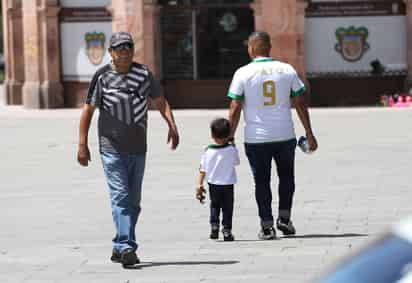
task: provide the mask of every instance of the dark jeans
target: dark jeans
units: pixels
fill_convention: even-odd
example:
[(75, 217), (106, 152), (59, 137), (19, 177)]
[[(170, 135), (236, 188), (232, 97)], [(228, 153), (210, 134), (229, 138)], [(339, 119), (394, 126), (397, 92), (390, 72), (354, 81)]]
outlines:
[(209, 190), (211, 203), (210, 204), (210, 223), (213, 229), (219, 229), (220, 216), (220, 212), (222, 209), (223, 217), (222, 223), (224, 231), (225, 230), (231, 231), (232, 227), (233, 206), (234, 200), (234, 185), (215, 185), (209, 183)]
[(268, 143), (255, 144), (245, 143), (245, 151), (251, 167), (255, 183), (255, 195), (258, 207), (262, 227), (267, 228), (272, 227), (274, 223), (272, 212), (272, 194), (270, 185), (271, 177), (272, 158), (275, 161), (279, 180), (278, 192), (279, 196), (278, 216), (286, 219), (290, 219), (294, 190), (295, 192), (294, 169), (295, 151), (297, 142), (295, 138), (287, 141)]

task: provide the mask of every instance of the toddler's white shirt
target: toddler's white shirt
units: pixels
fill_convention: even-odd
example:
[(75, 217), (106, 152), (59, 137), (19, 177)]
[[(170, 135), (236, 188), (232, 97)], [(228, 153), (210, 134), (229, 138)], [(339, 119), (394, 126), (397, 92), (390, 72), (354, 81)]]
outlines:
[(223, 145), (209, 145), (207, 149), (203, 154), (201, 158), (200, 169), (201, 172), (205, 172), (207, 182), (212, 184), (219, 185), (228, 185), (237, 183), (237, 178), (236, 174), (235, 167), (240, 164), (239, 156), (237, 148), (233, 145), (229, 144)]

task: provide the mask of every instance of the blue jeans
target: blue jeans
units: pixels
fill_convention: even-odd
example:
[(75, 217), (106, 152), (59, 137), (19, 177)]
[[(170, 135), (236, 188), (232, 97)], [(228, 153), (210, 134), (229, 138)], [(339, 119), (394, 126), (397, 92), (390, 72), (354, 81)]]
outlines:
[(118, 252), (128, 249), (136, 250), (138, 246), (135, 235), (135, 228), (141, 209), (140, 203), (141, 199), (142, 182), (144, 173), (146, 156), (145, 154), (122, 154), (105, 152), (101, 152), (101, 158), (110, 193), (113, 220), (116, 228), (116, 234), (113, 240), (113, 249)]
[(245, 143), (245, 151), (249, 161), (253, 175), (255, 184), (255, 195), (258, 207), (262, 227), (267, 228), (272, 227), (274, 223), (272, 212), (272, 195), (270, 183), (271, 181), (271, 173), (272, 159), (276, 162), (277, 174), (279, 179), (278, 192), (279, 201), (278, 212), (278, 217), (285, 219), (290, 219), (293, 197), (295, 189), (294, 165), (296, 144), (297, 144), (296, 138), (287, 141), (268, 143), (255, 144)]

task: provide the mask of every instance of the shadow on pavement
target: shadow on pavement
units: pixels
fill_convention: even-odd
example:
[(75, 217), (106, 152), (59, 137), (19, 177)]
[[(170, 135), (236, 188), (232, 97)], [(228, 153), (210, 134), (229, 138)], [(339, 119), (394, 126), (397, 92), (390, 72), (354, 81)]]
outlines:
[(128, 269), (140, 269), (149, 267), (164, 266), (171, 266), (198, 265), (219, 265), (236, 264), (240, 262), (238, 261), (179, 261), (175, 262), (141, 262), (140, 264), (133, 266), (126, 266), (123, 268)]
[(342, 234), (313, 234), (301, 235), (285, 236), (281, 237), (284, 238), (325, 238), (338, 238), (357, 237), (365, 237), (369, 236), (368, 234), (350, 233), (344, 233)]
[[(365, 237), (369, 236), (368, 234), (350, 233), (345, 233), (341, 234), (317, 234), (297, 235), (285, 236), (279, 235), (274, 239), (269, 241), (273, 241), (284, 239), (288, 239), (288, 238), (292, 239), (294, 238), (299, 239), (303, 239), (308, 238), (306, 239), (315, 238), (338, 238), (359, 237)], [(246, 239), (242, 240), (237, 240), (236, 238), (235, 242), (269, 242), (266, 240), (261, 240), (259, 239), (251, 240)], [(223, 242), (223, 240), (219, 240), (215, 242)]]
[[(237, 240), (237, 239), (233, 242), (263, 242), (261, 243), (266, 242), (275, 241), (280, 239), (280, 237), (278, 237), (272, 240), (259, 240), (261, 239), (250, 240), (246, 239), (242, 240)], [(218, 242), (225, 242), (222, 240), (220, 241), (215, 241)]]

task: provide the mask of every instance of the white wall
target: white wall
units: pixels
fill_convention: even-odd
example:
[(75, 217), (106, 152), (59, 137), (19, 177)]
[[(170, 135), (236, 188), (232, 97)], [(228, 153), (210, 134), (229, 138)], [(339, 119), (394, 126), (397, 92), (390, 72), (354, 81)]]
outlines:
[[(61, 23), (61, 38), (62, 64), (63, 80), (68, 81), (90, 81), (92, 76), (97, 69), (105, 64), (109, 63), (111, 59), (109, 53), (107, 52), (108, 44), (112, 31), (112, 22), (97, 22), (75, 23), (66, 23)], [(86, 42), (84, 37), (87, 32), (95, 32), (93, 31), (105, 33), (106, 40), (105, 45), (105, 54), (102, 63), (97, 66), (93, 65), (89, 60), (86, 53)]]
[(111, 0), (60, 0), (60, 5), (63, 7), (94, 7), (105, 6), (111, 4)]
[[(314, 17), (305, 19), (305, 60), (307, 72), (334, 72), (367, 71), (371, 71), (370, 62), (375, 59), (379, 59), (388, 69), (404, 70), (407, 69), (407, 24), (405, 16), (382, 16), (378, 17)], [(367, 28), (369, 32), (368, 41), (370, 48), (359, 61), (353, 63), (344, 60), (341, 55), (335, 49), (336, 40), (335, 31), (340, 27), (346, 28), (350, 26), (358, 27), (362, 26)]]

